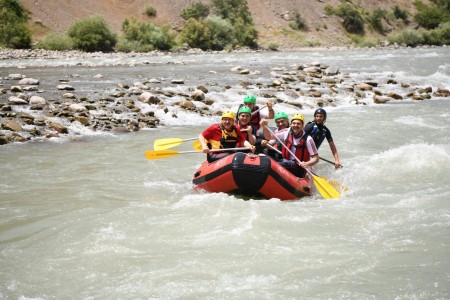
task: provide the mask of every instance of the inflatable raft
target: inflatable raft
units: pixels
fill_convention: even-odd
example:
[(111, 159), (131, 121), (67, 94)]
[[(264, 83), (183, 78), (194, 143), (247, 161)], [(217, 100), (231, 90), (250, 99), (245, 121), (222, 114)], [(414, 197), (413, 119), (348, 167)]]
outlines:
[(247, 154), (240, 152), (236, 152), (214, 162), (210, 163), (206, 161), (198, 168), (193, 177), (194, 188), (198, 190), (202, 190), (210, 192), (216, 192), (235, 193), (250, 196), (268, 198), (278, 198), (282, 200), (297, 200), (303, 197), (311, 195), (313, 190), (311, 179), (309, 175), (305, 178), (298, 178), (281, 166), (274, 160), (268, 156), (264, 155)]

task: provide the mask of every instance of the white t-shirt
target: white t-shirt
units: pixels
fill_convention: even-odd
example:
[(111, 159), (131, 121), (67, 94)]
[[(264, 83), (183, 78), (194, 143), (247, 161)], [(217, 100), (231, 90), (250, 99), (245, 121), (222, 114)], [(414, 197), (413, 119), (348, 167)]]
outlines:
[[(318, 151), (313, 140), (309, 135), (306, 140), (306, 144), (310, 157), (311, 157), (318, 154)], [(289, 130), (281, 130), (281, 131), (274, 133), (278, 139), (279, 139), (284, 142), (291, 131)], [(291, 152), (295, 154), (296, 148), (294, 147), (298, 144), (305, 133), (303, 130), (302, 136), (298, 138), (294, 137), (292, 146), (291, 147)], [(294, 156), (290, 153), (290, 160), (296, 160)]]

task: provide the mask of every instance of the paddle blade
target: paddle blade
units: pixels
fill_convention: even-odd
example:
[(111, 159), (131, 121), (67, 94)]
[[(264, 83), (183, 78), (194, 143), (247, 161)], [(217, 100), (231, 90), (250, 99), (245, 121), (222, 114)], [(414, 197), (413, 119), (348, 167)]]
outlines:
[(165, 139), (158, 139), (154, 141), (154, 150), (163, 150), (171, 148), (179, 145), (185, 141), (185, 140), (178, 138), (169, 138)]
[(199, 140), (196, 140), (193, 144), (194, 149), (197, 150), (202, 150), (202, 146)]
[(336, 199), (340, 198), (340, 193), (329, 183), (323, 178), (313, 175), (313, 180), (316, 187), (316, 188), (322, 196), (326, 199)]
[(179, 154), (179, 152), (171, 150), (149, 150), (145, 152), (145, 155), (148, 160), (152, 160), (166, 158), (174, 156), (178, 154)]
[(341, 184), (340, 182), (333, 180), (331, 180), (325, 177), (323, 177), (327, 182), (337, 190), (340, 192), (347, 192), (349, 191), (349, 187)]

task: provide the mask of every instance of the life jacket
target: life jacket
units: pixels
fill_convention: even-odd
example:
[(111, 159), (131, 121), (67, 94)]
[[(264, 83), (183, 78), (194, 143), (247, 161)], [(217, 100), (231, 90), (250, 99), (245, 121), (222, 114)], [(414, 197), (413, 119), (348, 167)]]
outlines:
[(221, 130), (222, 134), (220, 141), (213, 140), (209, 140), (208, 143), (208, 147), (211, 149), (235, 148), (237, 144), (238, 139), (238, 135), (236, 127), (233, 124), (232, 128), (232, 132), (227, 132), (223, 126), (222, 124), (218, 124)]
[[(297, 158), (301, 161), (309, 161), (310, 157), (306, 142), (307, 142), (307, 140), (308, 134), (304, 133), (299, 142), (295, 147), (295, 151), (294, 153)], [(282, 148), (282, 157), (289, 160), (290, 159), (290, 155), (289, 151), (286, 150), (286, 148), (290, 150), (293, 144), (294, 139), (292, 131), (289, 131), (289, 132), (284, 142), (284, 144), (287, 146)]]
[(324, 140), (326, 136), (326, 131), (327, 131), (324, 125), (320, 126), (314, 122), (312, 121), (311, 121), (306, 124), (305, 129), (305, 133), (309, 134), (313, 139), (316, 145), (317, 149), (318, 149)]
[[(250, 119), (250, 123), (256, 132), (260, 129), (260, 124), (261, 118), (260, 111), (259, 111), (255, 113), (255, 111), (259, 110), (259, 106), (257, 106), (255, 105), (252, 111), (251, 117)], [(243, 105), (244, 107), (244, 104), (240, 104), (238, 108), (238, 112)], [(238, 121), (238, 114), (236, 114), (236, 124)]]

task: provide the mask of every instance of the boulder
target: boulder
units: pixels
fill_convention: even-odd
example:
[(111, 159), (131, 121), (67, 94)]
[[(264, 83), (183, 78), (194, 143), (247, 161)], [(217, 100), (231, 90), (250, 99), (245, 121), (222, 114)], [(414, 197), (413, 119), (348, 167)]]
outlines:
[(22, 131), (23, 129), (21, 125), (16, 121), (11, 119), (5, 119), (1, 124), (1, 128), (6, 129), (4, 130), (17, 131)]

